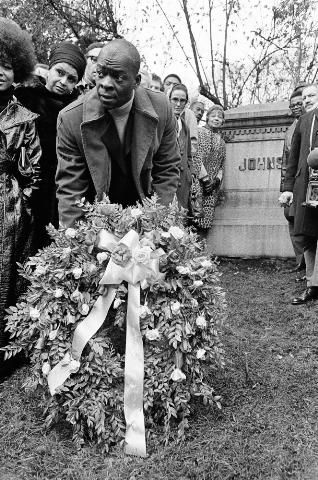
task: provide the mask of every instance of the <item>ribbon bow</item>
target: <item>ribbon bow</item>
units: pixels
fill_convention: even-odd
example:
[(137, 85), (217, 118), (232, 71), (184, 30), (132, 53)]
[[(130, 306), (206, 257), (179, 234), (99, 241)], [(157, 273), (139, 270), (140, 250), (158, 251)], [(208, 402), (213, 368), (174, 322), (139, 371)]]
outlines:
[[(75, 328), (71, 349), (71, 354), (67, 353), (63, 359), (51, 370), (48, 376), (48, 382), (51, 395), (55, 394), (57, 390), (74, 371), (74, 364), (79, 368), (81, 355), (87, 343), (102, 325), (113, 302), (118, 286), (124, 281), (128, 281), (128, 294), (127, 317), (125, 363), (124, 397), (124, 413), (126, 422), (125, 449), (126, 453), (141, 456), (146, 456), (145, 428), (144, 423), (143, 402), (144, 364), (143, 344), (140, 329), (139, 319), (140, 299), (140, 289), (141, 283), (145, 284), (148, 279), (159, 278), (159, 263), (160, 251), (153, 252), (150, 247), (140, 245), (138, 232), (131, 230), (120, 240), (108, 232), (102, 230), (99, 235), (98, 246), (101, 249), (112, 251), (113, 255), (108, 264), (100, 284), (109, 285), (106, 293), (98, 298), (87, 317)], [(116, 250), (122, 253), (122, 257), (117, 259)], [(118, 250), (118, 246), (123, 248)]]

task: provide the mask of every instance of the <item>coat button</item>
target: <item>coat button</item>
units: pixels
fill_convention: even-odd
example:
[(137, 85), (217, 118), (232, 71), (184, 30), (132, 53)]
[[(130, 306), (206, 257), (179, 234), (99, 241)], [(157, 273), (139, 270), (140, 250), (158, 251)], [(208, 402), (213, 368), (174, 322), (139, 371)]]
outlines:
[(179, 180), (178, 184), (179, 188), (181, 186), (181, 182)]
[(182, 165), (180, 168), (181, 173), (183, 170), (184, 172), (184, 167)]

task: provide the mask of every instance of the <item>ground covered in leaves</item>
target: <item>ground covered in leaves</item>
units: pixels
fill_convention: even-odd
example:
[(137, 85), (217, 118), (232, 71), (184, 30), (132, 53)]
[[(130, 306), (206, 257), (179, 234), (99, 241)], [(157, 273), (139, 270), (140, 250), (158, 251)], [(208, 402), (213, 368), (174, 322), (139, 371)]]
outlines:
[(289, 479), (314, 480), (318, 479), (318, 400), (317, 389), (318, 355), (318, 301), (305, 306), (293, 306), (289, 303), (293, 295), (302, 291), (304, 283), (295, 283), (295, 275), (284, 271), (293, 264), (289, 261), (251, 260), (221, 260), (222, 284), (227, 293), (229, 315), (223, 338), (227, 354), (227, 367), (215, 378), (211, 374), (211, 382), (222, 396), (223, 407), (220, 411), (194, 404), (187, 441), (179, 445), (171, 444), (165, 448), (155, 444), (149, 445), (149, 458), (143, 459), (125, 457), (119, 448), (106, 457), (91, 447), (78, 451), (71, 442), (69, 430), (62, 425), (48, 432), (43, 429), (38, 397), (26, 395), (20, 387), (27, 372), (25, 366), (0, 385), (0, 480), (224, 480), (261, 479), (285, 480)]

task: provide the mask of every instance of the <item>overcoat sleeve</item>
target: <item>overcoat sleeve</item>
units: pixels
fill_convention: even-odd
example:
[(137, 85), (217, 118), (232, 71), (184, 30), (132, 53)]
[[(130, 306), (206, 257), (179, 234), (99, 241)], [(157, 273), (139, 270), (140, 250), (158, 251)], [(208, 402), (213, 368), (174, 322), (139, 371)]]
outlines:
[(178, 187), (179, 177), (179, 168), (181, 159), (177, 139), (177, 134), (175, 118), (172, 112), (171, 106), (167, 103), (167, 118), (161, 142), (158, 149), (153, 158), (152, 181), (153, 189), (158, 195), (162, 204), (168, 205), (173, 199)]
[(301, 117), (297, 123), (292, 139), (291, 147), (289, 155), (288, 160), (283, 188), (282, 191), (293, 191), (295, 180), (296, 175), (298, 170), (298, 166), (300, 154), (301, 138)]
[(57, 122), (57, 156), (58, 162), (56, 175), (57, 193), (59, 216), (60, 222), (63, 226), (68, 227), (72, 225), (83, 216), (83, 210), (75, 203), (84, 197), (86, 198), (89, 188), (89, 171), (84, 157), (78, 146), (75, 138), (71, 130), (60, 113)]

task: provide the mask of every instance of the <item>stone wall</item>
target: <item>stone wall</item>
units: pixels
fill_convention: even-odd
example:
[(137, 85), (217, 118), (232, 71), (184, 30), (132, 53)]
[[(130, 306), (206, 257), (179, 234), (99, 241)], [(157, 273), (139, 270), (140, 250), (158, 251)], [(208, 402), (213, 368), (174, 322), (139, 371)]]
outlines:
[(224, 192), (224, 202), (216, 208), (214, 224), (208, 235), (208, 249), (213, 253), (220, 256), (249, 257), (267, 256), (272, 257), (293, 257), (293, 252), (288, 232), (288, 226), (282, 210), (277, 201), (280, 193), (281, 161), (285, 133), (292, 120), (288, 113), (288, 102), (277, 102), (272, 104), (262, 105), (250, 105), (227, 111), (226, 116), (225, 130), (229, 140), (226, 146), (226, 160), (223, 186)]

